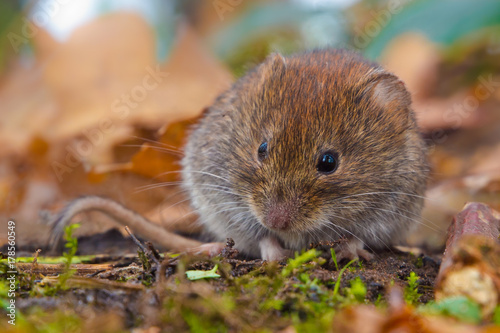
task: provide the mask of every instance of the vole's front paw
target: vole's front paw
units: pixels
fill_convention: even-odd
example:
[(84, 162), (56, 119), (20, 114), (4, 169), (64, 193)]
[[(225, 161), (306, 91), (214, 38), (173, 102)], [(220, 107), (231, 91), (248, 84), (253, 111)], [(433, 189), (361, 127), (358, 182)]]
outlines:
[(275, 261), (294, 256), (293, 255), (293, 251), (284, 249), (278, 241), (278, 240), (272, 237), (268, 237), (263, 239), (259, 242), (259, 246), (261, 251), (261, 256), (263, 260), (270, 261)]
[(337, 261), (344, 259), (352, 260), (360, 257), (368, 261), (372, 260), (374, 256), (363, 248), (363, 244), (360, 240), (356, 239), (351, 239), (346, 242), (339, 244), (338, 247), (335, 247), (336, 257)]
[(224, 249), (225, 245), (224, 243), (217, 243), (213, 242), (215, 243), (207, 243), (200, 246), (189, 249), (187, 252), (191, 254), (204, 254), (209, 256), (212, 257), (219, 255), (222, 251)]

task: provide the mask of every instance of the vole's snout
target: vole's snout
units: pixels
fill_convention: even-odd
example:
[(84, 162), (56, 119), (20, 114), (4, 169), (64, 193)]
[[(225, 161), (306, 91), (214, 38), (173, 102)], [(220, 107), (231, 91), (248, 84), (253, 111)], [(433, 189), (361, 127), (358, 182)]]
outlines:
[(282, 231), (284, 231), (290, 228), (296, 218), (298, 211), (297, 203), (293, 200), (285, 200), (281, 199), (281, 200), (272, 201), (269, 205), (263, 221), (265, 225), (271, 229)]

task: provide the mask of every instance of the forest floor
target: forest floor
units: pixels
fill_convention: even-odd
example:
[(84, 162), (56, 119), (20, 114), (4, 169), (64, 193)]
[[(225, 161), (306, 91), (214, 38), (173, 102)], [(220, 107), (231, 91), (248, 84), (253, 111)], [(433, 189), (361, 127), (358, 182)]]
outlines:
[[(434, 285), (441, 261), (441, 255), (418, 255), (394, 249), (377, 253), (372, 260), (336, 261), (333, 243), (313, 244), (310, 249), (292, 259), (275, 262), (243, 259), (229, 240), (221, 255), (213, 258), (158, 253), (150, 244), (135, 243), (115, 230), (93, 236), (77, 239), (72, 236), (72, 229), (68, 227), (66, 235), (66, 254), (61, 258), (18, 258), (18, 292), (16, 298), (16, 326), (2, 323), (2, 331), (101, 332), (127, 331), (131, 329), (140, 332), (173, 331), (213, 332), (266, 331), (341, 331), (345, 329), (368, 332), (401, 328), (417, 331), (424, 329), (431, 332), (494, 329), (491, 325), (477, 317), (476, 308), (467, 302), (444, 306), (434, 302)], [(132, 252), (139, 246), (138, 254), (116, 256), (91, 254), (97, 243)], [(65, 262), (54, 265), (54, 259)]]

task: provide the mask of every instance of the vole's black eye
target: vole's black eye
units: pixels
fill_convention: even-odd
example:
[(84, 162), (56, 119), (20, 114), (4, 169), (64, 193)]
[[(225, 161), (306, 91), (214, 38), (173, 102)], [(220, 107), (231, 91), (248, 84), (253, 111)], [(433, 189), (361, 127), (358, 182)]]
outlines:
[(258, 150), (258, 157), (261, 161), (267, 157), (268, 144), (267, 142), (263, 142), (259, 147)]
[(338, 164), (338, 154), (333, 152), (325, 152), (327, 153), (323, 153), (320, 157), (317, 165), (317, 169), (319, 172), (327, 174), (332, 173), (337, 170)]

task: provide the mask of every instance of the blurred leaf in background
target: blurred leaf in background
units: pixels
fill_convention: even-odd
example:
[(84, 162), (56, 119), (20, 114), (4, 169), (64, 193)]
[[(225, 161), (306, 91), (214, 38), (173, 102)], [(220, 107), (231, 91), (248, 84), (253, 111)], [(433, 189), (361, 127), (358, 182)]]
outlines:
[[(495, 0), (379, 0), (273, 0), (238, 1), (175, 0), (4, 1), (0, 2), (0, 145), (4, 147), (0, 153), (0, 213), (9, 214), (26, 223), (26, 234), (40, 235), (29, 223), (36, 220), (39, 209), (54, 207), (81, 194), (104, 194), (131, 205), (138, 211), (148, 210), (164, 200), (166, 188), (135, 194), (136, 187), (157, 182), (156, 173), (179, 171), (179, 155), (165, 155), (159, 147), (166, 144), (180, 148), (186, 134), (175, 135), (175, 144), (164, 137), (162, 129), (179, 126), (185, 134), (192, 120), (238, 77), (256, 65), (272, 52), (287, 54), (328, 46), (352, 48), (378, 61), (401, 78), (413, 95), (413, 106), (424, 135), (429, 143), (433, 170), (428, 193), (426, 220), (428, 234), (414, 243), (430, 242), (440, 247), (440, 234), (434, 230), (444, 230), (455, 212), (462, 207), (464, 201), (481, 200), (500, 209), (500, 118), (498, 108), (500, 97), (500, 2)], [(91, 142), (91, 152), (79, 156), (61, 182), (53, 171), (53, 162), (66, 163), (71, 150)], [(163, 82), (143, 96), (145, 77), (156, 70), (163, 73)], [(6, 37), (15, 33), (22, 41), (19, 49)], [(112, 120), (113, 131), (99, 130), (107, 120)], [(118, 117), (125, 109), (129, 112), (124, 119)], [(151, 140), (157, 140), (160, 146), (151, 145)]]

